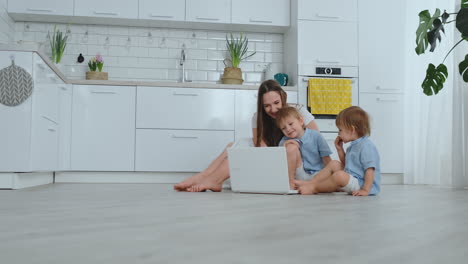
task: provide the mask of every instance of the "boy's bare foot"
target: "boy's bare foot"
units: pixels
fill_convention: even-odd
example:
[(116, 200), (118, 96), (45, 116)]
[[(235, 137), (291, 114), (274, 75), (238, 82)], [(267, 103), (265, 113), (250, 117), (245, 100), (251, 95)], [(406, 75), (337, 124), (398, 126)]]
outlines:
[(179, 191), (189, 191), (188, 189), (193, 186), (198, 184), (198, 183), (202, 182), (204, 177), (206, 177), (206, 175), (202, 172), (200, 172), (186, 179), (181, 182), (174, 185), (174, 190)]
[(314, 185), (309, 182), (307, 183), (309, 184), (304, 184), (299, 186), (298, 189), (299, 193), (303, 195), (308, 195), (317, 194), (317, 192)]
[(294, 183), (296, 187), (302, 186), (307, 184), (311, 182), (310, 181), (296, 180), (294, 180)]
[(221, 192), (222, 190), (222, 183), (219, 183), (216, 181), (208, 179), (207, 179), (205, 180), (204, 180), (198, 184), (195, 184), (187, 189), (187, 191), (192, 192), (203, 192), (207, 190), (210, 190), (214, 192)]

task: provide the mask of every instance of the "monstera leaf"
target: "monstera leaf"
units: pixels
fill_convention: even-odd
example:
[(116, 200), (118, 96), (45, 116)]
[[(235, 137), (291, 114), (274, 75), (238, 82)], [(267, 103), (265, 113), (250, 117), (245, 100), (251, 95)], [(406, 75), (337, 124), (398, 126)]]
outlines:
[(461, 8), (468, 8), (468, 0), (462, 0), (461, 3)]
[(428, 42), (431, 44), (430, 52), (433, 52), (435, 49), (437, 45), (437, 40), (441, 41), (441, 30), (444, 34), (445, 33), (443, 25), (441, 20), (437, 18), (433, 22), (433, 29), (428, 32), (427, 35)]
[[(440, 16), (440, 10), (438, 9), (437, 8), (433, 16), (431, 16), (428, 10), (421, 11), (419, 14), (420, 21), (419, 26), (416, 32), (416, 42), (417, 46), (415, 49), (416, 53), (419, 55), (424, 53), (428, 46), (428, 32), (432, 31), (434, 26), (433, 27), (434, 20), (438, 19), (440, 23), (440, 19), (437, 18)], [(434, 40), (438, 39), (436, 38), (438, 37), (434, 36)]]
[(424, 94), (428, 95), (429, 96), (435, 94), (437, 94), (443, 87), (443, 85), (448, 76), (448, 73), (447, 68), (444, 64), (440, 64), (437, 68), (432, 63), (430, 64), (429, 64), (426, 72), (426, 76), (421, 86), (423, 89)]
[(462, 61), (459, 65), (459, 69), (460, 75), (462, 75), (464, 81), (467, 82), (468, 82), (468, 55), (466, 55), (464, 61)]
[[(460, 10), (457, 15), (456, 20), (456, 28), (461, 32), (463, 37), (468, 37), (468, 7), (467, 7), (460, 9)], [(467, 1), (466, 5), (468, 5), (468, 0)]]

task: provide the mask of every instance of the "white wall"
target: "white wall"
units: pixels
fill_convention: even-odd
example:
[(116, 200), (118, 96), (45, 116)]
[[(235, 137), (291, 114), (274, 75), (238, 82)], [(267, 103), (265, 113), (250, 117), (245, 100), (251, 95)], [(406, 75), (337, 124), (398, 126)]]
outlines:
[(7, 44), (12, 42), (14, 38), (14, 21), (8, 16), (6, 11), (7, 5), (7, 0), (0, 0), (0, 44)]
[[(71, 37), (63, 58), (64, 70), (67, 77), (74, 79), (83, 79), (87, 70), (87, 63), (79, 64), (75, 61), (81, 52), (87, 60), (98, 53), (103, 55), (105, 61), (103, 71), (109, 72), (109, 79), (118, 80), (161, 80), (177, 81), (180, 77), (181, 72), (179, 62), (182, 45), (186, 46), (187, 57), (186, 68), (188, 72), (188, 78), (194, 81), (213, 82), (219, 81), (224, 69), (223, 59), (227, 58), (225, 37), (228, 32), (220, 31), (159, 28), (89, 25), (70, 25)], [(271, 63), (272, 68), (275, 73), (282, 72), (283, 56), (283, 35), (268, 33), (246, 33), (249, 39), (249, 51), (257, 51), (255, 55), (239, 65), (243, 69), (245, 83), (257, 84), (264, 80), (263, 72), (265, 64)], [(54, 24), (42, 23), (16, 22), (16, 28), (15, 41), (22, 43), (36, 42), (42, 44), (48, 53), (50, 48), (47, 36), (48, 32), (53, 32)], [(65, 31), (66, 25), (62, 24), (57, 26)]]

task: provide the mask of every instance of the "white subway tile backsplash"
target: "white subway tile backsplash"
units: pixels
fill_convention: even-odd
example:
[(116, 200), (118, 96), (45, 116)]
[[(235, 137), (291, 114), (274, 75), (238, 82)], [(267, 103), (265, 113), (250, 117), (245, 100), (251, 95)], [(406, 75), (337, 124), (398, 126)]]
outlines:
[[(219, 82), (225, 66), (223, 62), (228, 57), (225, 38), (227, 34), (230, 38), (230, 32), (202, 30), (141, 27), (90, 25), (69, 25), (71, 36), (62, 62), (67, 66), (66, 75), (71, 78), (83, 79), (86, 71), (88, 59), (99, 53), (104, 57), (104, 68), (109, 74), (109, 79), (122, 80), (154, 80), (177, 81), (181, 76), (180, 60), (182, 47), (185, 43), (186, 58), (185, 65), (188, 79), (198, 82)], [(241, 63), (245, 83), (254, 84), (261, 82), (263, 73), (254, 66), (258, 63), (272, 63), (279, 73), (282, 69), (283, 57), (283, 35), (272, 33), (252, 33), (248, 32), (244, 34), (249, 38), (249, 53), (256, 51), (255, 55)], [(53, 32), (54, 23), (12, 22), (11, 39), (25, 43), (32, 42), (45, 42), (48, 32)], [(7, 34), (0, 13), (0, 31), (1, 37)], [(77, 65), (76, 58), (80, 52), (85, 56), (85, 62)], [(68, 24), (56, 24), (60, 28), (65, 30)], [(235, 38), (240, 37), (240, 32), (232, 32)], [(15, 28), (17, 32), (13, 34)]]
[(215, 71), (217, 70), (217, 61), (209, 61), (199, 60), (197, 63), (197, 70)]
[(215, 40), (198, 40), (198, 47), (199, 49), (210, 50), (216, 50), (217, 48), (217, 41)]
[(149, 56), (151, 57), (164, 58), (168, 58), (169, 56), (169, 49), (165, 48), (149, 48)]

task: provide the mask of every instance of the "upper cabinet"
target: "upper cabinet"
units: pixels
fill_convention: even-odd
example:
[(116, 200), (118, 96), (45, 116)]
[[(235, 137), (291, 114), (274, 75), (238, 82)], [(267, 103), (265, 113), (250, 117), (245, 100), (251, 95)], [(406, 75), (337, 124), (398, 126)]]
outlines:
[[(290, 26), (290, 0), (258, 0), (254, 1), (248, 0), (232, 0), (232, 24), (246, 24), (263, 25), (286, 26)], [(259, 12), (259, 10), (263, 10), (263, 12)], [(266, 8), (269, 7), (267, 12)]]
[(55, 0), (37, 0), (33, 1), (29, 0), (8, 0), (8, 12), (11, 13), (39, 14), (48, 15), (58, 15), (73, 16), (73, 8), (74, 0), (62, 0), (59, 2)]
[(298, 19), (309, 20), (317, 20), (340, 21), (357, 21), (357, 11), (358, 5), (357, 0), (329, 0), (325, 1), (321, 0), (298, 0)]
[(166, 20), (172, 20), (181, 21), (185, 20), (185, 0), (174, 0), (170, 1), (162, 0), (139, 0), (139, 19)]
[(231, 23), (231, 0), (186, 0), (186, 21), (195, 22), (223, 23)]
[(119, 18), (134, 19), (138, 19), (138, 0), (119, 1), (105, 0), (96, 1), (92, 0), (75, 0), (74, 7), (74, 16), (95, 17)]

